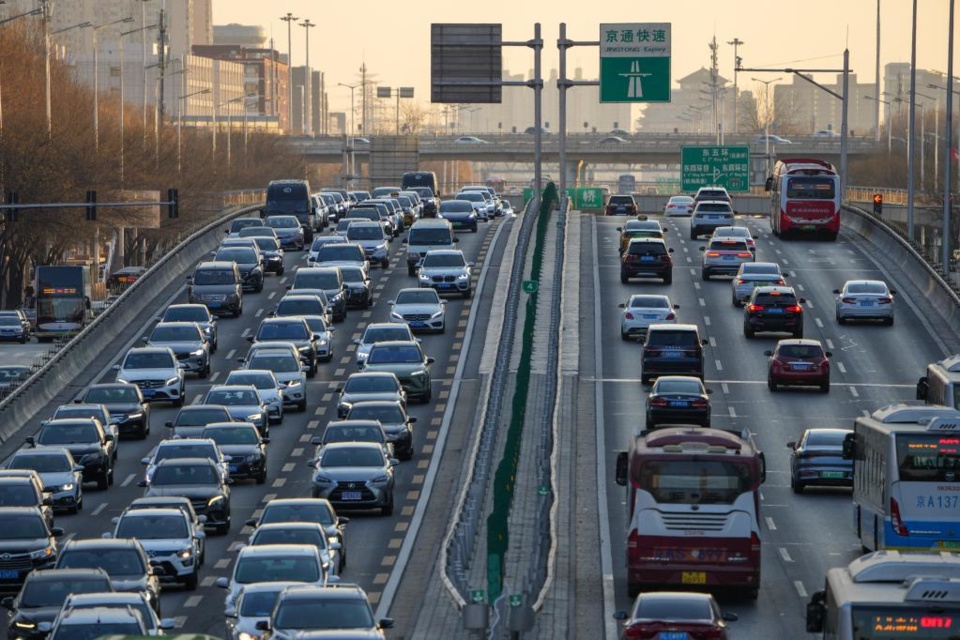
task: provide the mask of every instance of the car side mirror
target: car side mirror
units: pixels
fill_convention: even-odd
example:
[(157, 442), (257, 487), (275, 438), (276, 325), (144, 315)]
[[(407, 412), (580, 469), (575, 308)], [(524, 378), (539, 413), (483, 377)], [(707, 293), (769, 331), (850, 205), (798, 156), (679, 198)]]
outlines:
[(119, 371), (120, 369), (120, 365), (118, 364), (114, 364), (111, 368), (115, 371)]
[(773, 355), (773, 351), (771, 350), (765, 350), (763, 353), (763, 355), (770, 357)]
[(432, 357), (428, 357), (426, 360), (426, 364), (429, 365), (434, 363), (435, 361), (436, 360)]
[(215, 580), (214, 585), (223, 589), (229, 589), (229, 580), (225, 577), (219, 577)]
[(192, 285), (193, 283), (193, 276), (186, 276), (186, 280), (187, 284)]
[(706, 346), (709, 345), (709, 340), (705, 338), (701, 339), (701, 344), (702, 346)]
[(175, 620), (172, 618), (162, 618), (159, 623), (159, 628), (163, 630), (171, 630), (175, 628), (176, 624)]
[(137, 484), (138, 487), (145, 488), (149, 485), (148, 484), (146, 480), (139, 480)]
[(258, 620), (255, 625), (255, 629), (262, 631), (269, 631), (270, 629), (269, 620)]
[(794, 441), (789, 441), (785, 444), (787, 448), (795, 450), (798, 444)]
[(15, 608), (13, 603), (14, 601), (14, 596), (7, 596), (0, 600), (0, 605), (9, 610), (14, 612)]
[(417, 422), (417, 418), (418, 417), (412, 416), (407, 419), (408, 424), (413, 424)]
[(452, 239), (454, 243), (458, 243), (460, 242), (460, 238), (459, 237), (456, 237)]
[(147, 336), (144, 336), (140, 338), (143, 343), (148, 343), (149, 341), (149, 337)]
[(258, 523), (258, 519), (252, 518), (245, 521), (245, 525), (247, 526), (256, 527)]
[(669, 248), (668, 251), (668, 253), (674, 253), (674, 249), (673, 248)]
[(250, 335), (252, 336), (247, 336), (246, 339), (248, 342), (253, 343), (255, 340), (255, 336), (254, 336)]
[(313, 468), (315, 468), (316, 467), (317, 461), (313, 459), (312, 459), (305, 461), (306, 466)]
[(112, 532), (104, 532), (101, 536), (102, 539), (112, 539), (113, 535)]
[(629, 619), (629, 614), (624, 610), (618, 610), (613, 613), (612, 616), (615, 620), (620, 621), (625, 621)]
[(835, 289), (831, 292), (834, 294), (838, 295), (842, 292), (838, 289)]
[(856, 444), (856, 437), (854, 433), (848, 433), (843, 440), (842, 449), (842, 458), (846, 460), (854, 460)]
[(617, 453), (616, 464), (616, 476), (615, 476), (617, 484), (626, 487), (628, 474), (629, 452), (622, 451)]
[(738, 620), (738, 614), (732, 612), (724, 611), (721, 616), (724, 621), (731, 622)]
[(699, 251), (704, 252), (706, 248), (702, 246), (698, 248)]
[(167, 421), (163, 424), (168, 428), (174, 428), (174, 422), (172, 421)]
[(31, 436), (27, 436), (29, 437), (25, 438), (25, 442), (31, 447), (36, 447), (35, 437)]
[(673, 309), (677, 310), (681, 308), (680, 305), (674, 304), (673, 307)]
[(830, 351), (826, 351), (825, 353), (825, 357), (830, 358), (833, 356), (832, 352)]
[(799, 298), (798, 301), (799, 304), (803, 304), (807, 302), (805, 298)]

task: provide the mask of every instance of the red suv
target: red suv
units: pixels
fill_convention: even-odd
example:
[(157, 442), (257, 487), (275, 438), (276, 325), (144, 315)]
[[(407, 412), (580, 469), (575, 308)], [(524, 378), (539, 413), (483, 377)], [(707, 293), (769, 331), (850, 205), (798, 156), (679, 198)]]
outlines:
[(821, 393), (828, 393), (830, 388), (830, 367), (828, 358), (832, 356), (831, 352), (825, 351), (818, 340), (804, 339), (787, 339), (778, 341), (775, 350), (766, 350), (763, 354), (769, 357), (768, 374), (768, 386), (771, 392), (776, 392), (780, 385), (800, 385), (819, 386)]
[(727, 622), (737, 620), (738, 616), (731, 612), (722, 612), (711, 594), (691, 592), (649, 592), (638, 595), (630, 612), (618, 611), (613, 615), (615, 619), (623, 621), (623, 632), (621, 636), (622, 640), (648, 640), (672, 638), (714, 640), (727, 640)]

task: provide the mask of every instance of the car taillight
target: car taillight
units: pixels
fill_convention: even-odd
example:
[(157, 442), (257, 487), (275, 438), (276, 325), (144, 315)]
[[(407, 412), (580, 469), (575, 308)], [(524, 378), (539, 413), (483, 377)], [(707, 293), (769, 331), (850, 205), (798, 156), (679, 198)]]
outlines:
[(829, 368), (829, 361), (826, 359), (824, 359), (819, 362), (819, 366), (821, 370), (828, 370)]
[(718, 257), (722, 254), (716, 251), (709, 251), (704, 254), (708, 257)]
[(889, 304), (893, 301), (892, 297), (882, 297), (877, 301), (881, 304)]
[(697, 399), (692, 402), (692, 406), (695, 408), (705, 408), (708, 406), (708, 402), (704, 399)]
[(744, 284), (747, 282), (746, 280), (742, 278), (738, 278), (737, 280), (737, 284), (740, 285)]
[(665, 253), (662, 257), (662, 262), (665, 264), (672, 264), (672, 259), (670, 255)]
[(659, 397), (653, 398), (650, 402), (651, 406), (664, 407), (668, 405), (668, 401), (664, 398)]
[(802, 308), (798, 305), (792, 305), (787, 307), (786, 306), (786, 311), (792, 313), (802, 313)]
[(849, 297), (844, 297), (840, 299), (843, 303), (850, 304), (856, 303), (857, 299)]
[(741, 252), (737, 254), (738, 257), (743, 258), (748, 258), (752, 257), (753, 254), (749, 252)]
[(780, 278), (773, 284), (781, 286), (785, 285), (785, 280), (781, 278)]
[(676, 319), (676, 314), (672, 312), (671, 312), (667, 314), (664, 319), (667, 320), (672, 320)]
[(749, 312), (753, 313), (758, 312), (760, 312), (764, 310), (764, 306), (755, 304), (750, 304), (747, 308)]
[(754, 530), (751, 534), (751, 553), (759, 556), (761, 549), (761, 542), (758, 533)]
[(639, 536), (637, 531), (634, 527), (630, 532), (627, 539), (626, 545), (628, 565), (633, 564), (639, 564)]
[(625, 314), (625, 318), (631, 320), (635, 319), (633, 314), (630, 312), (626, 312)]
[(891, 524), (897, 533), (902, 536), (909, 536), (909, 531), (905, 524), (902, 521), (898, 503), (895, 498), (891, 498), (890, 502)]

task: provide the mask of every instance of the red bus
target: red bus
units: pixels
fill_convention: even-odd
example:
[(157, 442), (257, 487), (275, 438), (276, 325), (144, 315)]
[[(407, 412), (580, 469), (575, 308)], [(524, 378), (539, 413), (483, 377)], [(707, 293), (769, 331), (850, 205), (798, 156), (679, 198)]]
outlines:
[(823, 160), (804, 158), (786, 158), (777, 162), (772, 176), (767, 179), (765, 187), (771, 194), (771, 204), (770, 223), (773, 234), (782, 238), (802, 234), (822, 236), (833, 242), (839, 233), (841, 199), (839, 175), (833, 165)]
[(674, 426), (643, 432), (634, 439), (632, 451), (618, 453), (616, 482), (627, 487), (628, 522), (626, 544), (627, 590), (630, 597), (653, 585), (687, 585), (701, 588), (722, 587), (741, 589), (751, 598), (757, 598), (760, 583), (761, 549), (759, 518), (759, 488), (765, 477), (765, 460), (747, 431), (741, 434), (718, 429), (687, 426)]

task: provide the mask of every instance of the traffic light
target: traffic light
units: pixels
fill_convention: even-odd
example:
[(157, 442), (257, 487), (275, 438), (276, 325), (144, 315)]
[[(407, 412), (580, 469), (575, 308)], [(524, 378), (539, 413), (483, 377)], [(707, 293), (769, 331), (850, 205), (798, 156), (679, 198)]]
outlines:
[(171, 219), (175, 219), (179, 217), (178, 189), (170, 188), (167, 192), (168, 217)]
[[(15, 207), (14, 208), (6, 209), (5, 218), (10, 222), (17, 222), (19, 215), (19, 209)], [(6, 204), (13, 205), (19, 204), (19, 197), (17, 192), (13, 191), (8, 191), (6, 194)]]
[(873, 213), (877, 215), (882, 215), (883, 195), (879, 193), (873, 194)]
[(97, 195), (95, 190), (88, 190), (86, 193), (86, 220), (91, 221), (96, 221), (97, 217), (97, 209), (96, 205), (97, 201)]

